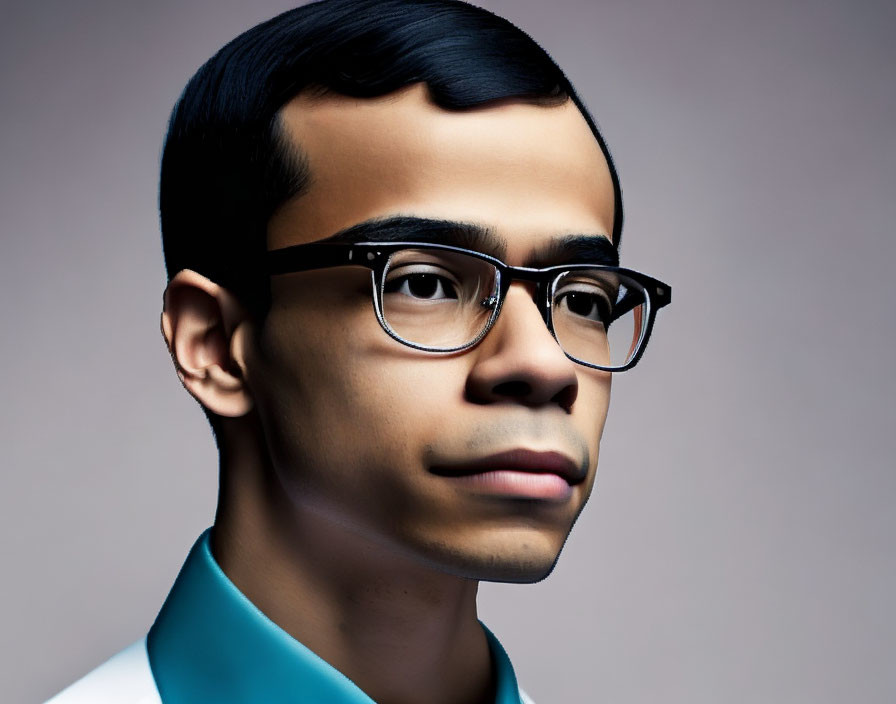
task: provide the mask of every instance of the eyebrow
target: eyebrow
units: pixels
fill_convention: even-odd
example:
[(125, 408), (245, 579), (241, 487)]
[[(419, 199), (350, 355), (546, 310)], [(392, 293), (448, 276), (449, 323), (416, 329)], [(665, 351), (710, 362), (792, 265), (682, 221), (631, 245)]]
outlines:
[[(474, 223), (409, 216), (394, 216), (368, 220), (349, 227), (318, 242), (322, 243), (399, 242), (413, 242), (442, 244), (464, 248), (492, 256), (504, 261), (507, 251), (507, 241), (493, 228)], [(588, 263), (617, 266), (619, 262), (618, 252), (607, 236), (602, 234), (566, 234), (558, 237), (540, 247), (523, 262), (525, 267), (543, 267), (557, 264)]]
[(532, 267), (542, 267), (560, 264), (574, 264), (583, 263), (613, 266), (619, 266), (619, 256), (618, 251), (607, 236), (600, 234), (571, 234), (558, 237), (539, 248), (527, 258), (525, 266)]

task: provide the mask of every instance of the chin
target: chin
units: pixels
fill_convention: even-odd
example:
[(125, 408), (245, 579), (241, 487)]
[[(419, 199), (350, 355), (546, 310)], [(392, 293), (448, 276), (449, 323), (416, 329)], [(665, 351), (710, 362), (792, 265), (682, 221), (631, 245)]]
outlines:
[(534, 550), (532, 545), (518, 544), (508, 548), (490, 546), (488, 551), (477, 552), (461, 549), (451, 551), (448, 555), (441, 555), (430, 561), (432, 565), (441, 571), (467, 579), (482, 581), (513, 583), (536, 583), (546, 578), (553, 570), (559, 557), (559, 550)]
[(495, 570), (490, 573), (479, 578), (480, 581), (501, 582), (507, 583), (528, 584), (536, 583), (541, 581), (550, 575), (556, 564), (556, 560), (546, 566), (542, 564), (526, 563), (518, 563), (511, 565), (505, 565), (501, 570)]

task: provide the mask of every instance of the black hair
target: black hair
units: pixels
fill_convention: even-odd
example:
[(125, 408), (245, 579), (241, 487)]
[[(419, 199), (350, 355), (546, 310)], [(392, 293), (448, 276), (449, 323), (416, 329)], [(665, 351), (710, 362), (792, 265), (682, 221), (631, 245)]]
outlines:
[(280, 127), (279, 110), (304, 89), (322, 90), (360, 98), (385, 95), (411, 84), (424, 82), (434, 103), (447, 110), (464, 110), (509, 97), (544, 105), (572, 99), (587, 121), (608, 162), (615, 192), (614, 245), (618, 247), (622, 224), (621, 192), (613, 162), (597, 127), (561, 69), (537, 43), (510, 22), (483, 9), (455, 0), (322, 0), (288, 11), (239, 35), (205, 63), (189, 81), (173, 111), (163, 152), (160, 187), (161, 227), (168, 280), (183, 268), (193, 269), (232, 292), (256, 318), (263, 318), (270, 305), (270, 285), (263, 266), (268, 221), (279, 205), (302, 193), (310, 178), (301, 150), (287, 141)]

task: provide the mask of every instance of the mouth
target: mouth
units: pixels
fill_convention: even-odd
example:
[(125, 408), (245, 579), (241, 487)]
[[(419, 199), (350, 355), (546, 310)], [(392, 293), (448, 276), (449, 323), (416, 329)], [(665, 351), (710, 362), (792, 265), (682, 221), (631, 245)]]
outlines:
[(528, 498), (565, 499), (571, 495), (572, 487), (583, 482), (587, 474), (587, 469), (567, 456), (558, 452), (540, 452), (523, 449), (514, 449), (469, 461), (432, 466), (430, 470), (433, 474), (457, 480), (463, 484), (493, 493), (504, 494)]

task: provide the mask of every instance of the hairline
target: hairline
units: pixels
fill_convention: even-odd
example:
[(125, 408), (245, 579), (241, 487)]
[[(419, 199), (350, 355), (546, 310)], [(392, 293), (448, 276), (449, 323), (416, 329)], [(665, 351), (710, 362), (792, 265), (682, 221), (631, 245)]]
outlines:
[[(288, 98), (274, 113), (269, 123), (267, 136), (273, 147), (272, 157), (276, 160), (276, 166), (287, 169), (292, 187), (285, 198), (273, 208), (265, 225), (265, 236), (274, 217), (282, 208), (302, 198), (315, 179), (307, 154), (302, 147), (300, 138), (291, 132), (284, 118), (284, 111), (288, 104), (305, 93), (317, 98), (323, 98), (329, 95), (344, 96), (325, 86), (313, 85), (303, 87), (300, 91)], [(611, 173), (615, 175), (615, 166), (608, 149), (594, 123), (579, 100), (572, 94), (567, 94), (563, 100), (558, 102), (555, 98), (530, 99), (525, 97), (505, 97), (486, 102), (456, 112), (468, 112), (493, 108), (503, 104), (515, 103), (529, 104), (541, 107), (552, 107), (572, 102), (588, 126), (593, 139), (598, 145)], [(613, 222), (610, 240), (614, 248), (618, 250), (618, 235), (622, 225), (616, 221), (623, 215), (620, 210), (621, 194), (617, 176), (611, 178), (614, 194)], [(392, 95), (414, 84), (407, 84), (386, 95)], [(375, 96), (370, 98), (355, 98), (362, 100), (372, 100), (386, 96)], [(446, 112), (452, 111), (434, 103), (437, 108)]]

